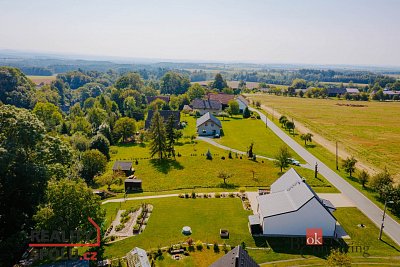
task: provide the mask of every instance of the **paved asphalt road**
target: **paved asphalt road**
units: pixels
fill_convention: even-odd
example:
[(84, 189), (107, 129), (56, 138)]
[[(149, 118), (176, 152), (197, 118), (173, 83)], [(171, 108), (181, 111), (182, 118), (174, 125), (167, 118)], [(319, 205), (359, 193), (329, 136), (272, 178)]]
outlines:
[[(263, 114), (256, 109), (250, 108), (250, 110), (257, 112), (270, 129), (289, 146), (310, 165), (313, 166), (317, 163), (319, 172), (344, 195), (348, 198), (372, 221), (379, 227), (381, 226), (383, 211), (371, 201), (336, 173), (310, 153), (290, 137), (280, 128), (272, 122)], [(400, 246), (400, 224), (387, 215), (386, 214), (384, 226), (384, 232), (390, 237)], [(370, 233), (373, 235), (380, 236), (378, 231), (375, 233)]]

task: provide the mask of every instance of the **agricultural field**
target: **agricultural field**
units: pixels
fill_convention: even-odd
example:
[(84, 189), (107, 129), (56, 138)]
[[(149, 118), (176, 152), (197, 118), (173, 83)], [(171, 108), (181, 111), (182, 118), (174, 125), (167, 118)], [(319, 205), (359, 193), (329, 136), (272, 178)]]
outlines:
[[(175, 197), (160, 199), (149, 199), (145, 202), (152, 204), (154, 209), (144, 232), (139, 235), (105, 245), (104, 256), (111, 258), (123, 257), (130, 249), (136, 246), (143, 248), (149, 251), (155, 251), (159, 248), (166, 247), (185, 241), (189, 238), (181, 234), (182, 227), (187, 225), (191, 227), (193, 233), (190, 237), (195, 241), (199, 240), (211, 244), (215, 243), (235, 246), (244, 241), (249, 253), (258, 263), (273, 261), (303, 258), (302, 262), (317, 261), (323, 265), (326, 252), (313, 251), (308, 248), (302, 249), (303, 253), (299, 253), (299, 249), (291, 248), (286, 240), (279, 238), (253, 238), (249, 232), (247, 225), (247, 217), (251, 212), (243, 209), (240, 199), (236, 198), (183, 199)], [(367, 255), (359, 251), (350, 253), (355, 262), (371, 261), (377, 263), (388, 261), (390, 257), (398, 256), (398, 250), (391, 240), (384, 235), (383, 242), (378, 241), (376, 236), (379, 232), (378, 228), (356, 208), (338, 208), (335, 215), (347, 233), (351, 236), (351, 240), (346, 240), (347, 245), (368, 247)], [(168, 258), (168, 253), (163, 253), (164, 257), (156, 261), (156, 266), (207, 266), (225, 253), (214, 253), (212, 245), (209, 249), (204, 246), (203, 251), (192, 252), (189, 257), (178, 263)], [(119, 209), (125, 209), (141, 204), (141, 201), (129, 201), (122, 203), (108, 203), (103, 205), (106, 211), (106, 218), (112, 220)], [(218, 232), (223, 227), (230, 231), (230, 239), (221, 239)], [(269, 248), (272, 250), (252, 250), (257, 247)], [(398, 259), (390, 258), (392, 263), (400, 261)], [(365, 229), (357, 226), (361, 223), (365, 224)]]
[[(383, 169), (385, 166), (395, 177), (399, 177), (400, 167), (398, 163), (400, 156), (400, 148), (397, 141), (400, 140), (400, 124), (397, 123), (400, 116), (400, 104), (395, 102), (356, 102), (342, 100), (322, 99), (296, 98), (268, 95), (249, 95), (252, 100), (259, 100), (264, 105), (272, 108), (280, 113), (300, 122), (308, 128), (332, 142), (339, 141), (339, 145), (345, 149), (349, 154), (353, 155), (360, 160), (378, 169)], [(366, 105), (362, 107), (351, 106), (350, 104), (355, 104)], [(336, 105), (340, 103), (345, 105)]]
[(27, 77), (31, 80), (37, 85), (38, 85), (42, 83), (47, 84), (49, 84), (56, 79), (56, 76), (38, 76), (28, 75)]

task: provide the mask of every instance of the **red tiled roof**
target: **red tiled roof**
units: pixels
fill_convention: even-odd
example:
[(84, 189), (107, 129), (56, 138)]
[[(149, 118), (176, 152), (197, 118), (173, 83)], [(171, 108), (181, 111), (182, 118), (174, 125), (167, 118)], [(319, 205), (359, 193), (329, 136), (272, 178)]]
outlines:
[(217, 94), (215, 94), (209, 93), (208, 96), (209, 100), (216, 100), (220, 102), (224, 105), (228, 105), (229, 101), (233, 100), (234, 99), (234, 95), (221, 93)]

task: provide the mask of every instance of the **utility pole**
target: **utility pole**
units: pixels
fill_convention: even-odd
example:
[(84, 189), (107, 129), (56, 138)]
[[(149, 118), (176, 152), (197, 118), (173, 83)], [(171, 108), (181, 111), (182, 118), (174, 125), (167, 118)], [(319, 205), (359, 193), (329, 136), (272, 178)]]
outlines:
[(339, 170), (338, 165), (338, 141), (336, 141), (336, 170)]
[(384, 226), (384, 222), (386, 213), (387, 204), (391, 204), (395, 202), (391, 201), (389, 201), (385, 200), (384, 212), (383, 213), (382, 222), (379, 235), (379, 240), (382, 240), (382, 234)]
[(317, 178), (318, 172), (318, 164), (316, 161), (315, 168), (315, 178)]

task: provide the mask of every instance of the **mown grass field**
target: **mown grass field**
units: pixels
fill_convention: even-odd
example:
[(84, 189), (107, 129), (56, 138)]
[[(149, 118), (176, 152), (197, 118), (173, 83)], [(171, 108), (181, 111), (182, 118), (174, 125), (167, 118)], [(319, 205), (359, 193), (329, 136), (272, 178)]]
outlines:
[(40, 83), (49, 84), (56, 79), (56, 76), (40, 76), (28, 75), (27, 77), (31, 80), (36, 84), (39, 85)]
[[(213, 188), (220, 187), (223, 180), (217, 177), (220, 170), (223, 170), (233, 175), (227, 182), (237, 187), (253, 187), (253, 191), (260, 187), (270, 186), (281, 174), (280, 169), (275, 166), (272, 161), (259, 159), (255, 162), (243, 156), (242, 159), (238, 158), (228, 159), (228, 151), (220, 149), (201, 141), (196, 142), (192, 144), (188, 139), (187, 143), (176, 147), (176, 151), (182, 155), (174, 160), (165, 160), (161, 161), (154, 159), (150, 159), (148, 144), (137, 145), (115, 146), (111, 148), (111, 159), (107, 167), (107, 172), (111, 172), (112, 166), (115, 160), (130, 160), (134, 162), (138, 158), (138, 165), (134, 164), (135, 174), (143, 183), (143, 191), (161, 191), (209, 187)], [(313, 186), (316, 192), (338, 192), (322, 177), (318, 179), (313, 178), (313, 171), (299, 167), (295, 167), (299, 174), (305, 177), (311, 186)], [(213, 160), (207, 160), (205, 155), (209, 149), (214, 156)], [(124, 186), (113, 185), (112, 188), (121, 190)], [(254, 180), (252, 171), (255, 171)], [(220, 158), (225, 155), (225, 160)]]
[[(311, 130), (321, 135), (332, 142), (338, 140), (343, 147), (351, 154), (363, 161), (379, 169), (386, 167), (393, 175), (398, 176), (400, 172), (400, 167), (399, 163), (400, 155), (400, 148), (399, 144), (400, 136), (400, 125), (397, 120), (400, 116), (400, 104), (396, 102), (354, 102), (350, 101), (326, 99), (315, 99), (292, 97), (286, 97), (270, 95), (256, 96), (249, 96), (254, 100), (259, 100), (265, 105), (273, 108), (279, 112), (302, 123)], [(347, 104), (363, 104), (367, 107), (337, 106), (336, 103)]]
[[(134, 162), (135, 174), (143, 183), (144, 193), (177, 190), (191, 190), (195, 188), (199, 191), (220, 187), (224, 180), (217, 177), (219, 172), (223, 170), (233, 175), (227, 182), (236, 187), (248, 187), (248, 190), (255, 190), (259, 187), (265, 187), (271, 185), (277, 178), (281, 176), (280, 169), (274, 165), (272, 161), (259, 158), (255, 161), (248, 160), (246, 156), (238, 157), (233, 152), (233, 159), (228, 158), (229, 151), (223, 150), (202, 141), (191, 142), (189, 137), (195, 133), (195, 119), (189, 116), (183, 116), (182, 120), (188, 122), (188, 126), (183, 131), (183, 137), (175, 148), (177, 154), (182, 155), (174, 160), (165, 160), (161, 161), (150, 158), (149, 143), (111, 146), (111, 158), (106, 170), (110, 173), (115, 160), (129, 160)], [(262, 127), (262, 122), (258, 120), (240, 120), (231, 120), (235, 124), (227, 126), (228, 131), (231, 136), (229, 142), (234, 148), (247, 150), (243, 146), (251, 142), (252, 134), (245, 134), (241, 143), (239, 137), (244, 134), (240, 131), (234, 132), (234, 127), (241, 129), (254, 127), (254, 136), (259, 139), (260, 147), (255, 140), (255, 152), (273, 157), (277, 150), (283, 143), (272, 133)], [(314, 178), (313, 171), (305, 168), (295, 167), (299, 174), (306, 178), (308, 182), (316, 192), (338, 192), (324, 177)], [(213, 156), (213, 160), (207, 160), (205, 155), (209, 149)], [(123, 185), (112, 185), (112, 189), (123, 190)], [(261, 142), (265, 137), (266, 143)], [(221, 140), (229, 136), (225, 135)], [(139, 164), (135, 164), (136, 158)], [(225, 190), (221, 188), (217, 191)]]
[[(193, 228), (191, 238), (195, 241), (200, 240), (207, 243), (224, 243), (235, 246), (245, 241), (247, 247), (270, 247), (272, 251), (248, 249), (249, 253), (258, 263), (281, 260), (304, 258), (312, 260), (315, 255), (323, 264), (326, 253), (316, 252), (308, 248), (302, 249), (303, 253), (297, 248), (290, 248), (285, 240), (267, 238), (267, 242), (262, 238), (254, 238), (250, 235), (247, 225), (247, 217), (251, 212), (244, 210), (238, 198), (210, 199), (182, 199), (175, 197), (160, 199), (150, 199), (145, 201), (155, 206), (146, 228), (142, 234), (119, 241), (105, 246), (105, 257), (110, 258), (115, 258), (123, 256), (135, 246), (143, 248), (149, 251), (186, 241), (187, 237), (181, 234), (182, 227), (187, 225)], [(377, 262), (386, 261), (381, 257), (390, 257), (397, 256), (399, 251), (390, 239), (384, 235), (383, 242), (377, 240), (378, 229), (359, 211), (355, 208), (339, 208), (334, 214), (345, 230), (352, 238), (347, 241), (347, 245), (368, 246), (368, 255), (353, 251), (350, 255), (358, 262), (370, 261)], [(156, 260), (157, 266), (203, 266), (207, 266), (212, 262), (223, 255), (222, 251), (217, 254), (205, 247), (202, 252), (197, 252), (180, 262), (171, 261), (166, 253), (163, 260)], [(106, 217), (110, 219), (114, 217), (118, 209), (124, 209), (143, 203), (139, 201), (128, 201), (124, 203), (110, 203), (103, 205), (107, 212)], [(219, 235), (219, 228), (227, 228), (230, 232), (230, 239), (221, 239)], [(392, 263), (400, 262), (400, 259), (391, 259)], [(359, 223), (365, 224), (365, 228), (358, 228)]]
[[(229, 147), (246, 152), (251, 143), (254, 142), (253, 152), (257, 155), (265, 156), (270, 158), (274, 158), (279, 150), (280, 147), (285, 146), (285, 143), (268, 128), (265, 125), (261, 120), (249, 118), (244, 120), (241, 115), (228, 118), (219, 118), (222, 124), (224, 135), (220, 138), (213, 139), (214, 141), (223, 145)], [(192, 126), (196, 122), (195, 118), (188, 116), (187, 120)], [(289, 149), (293, 156), (295, 158), (302, 162), (302, 160), (294, 151), (289, 148)]]

